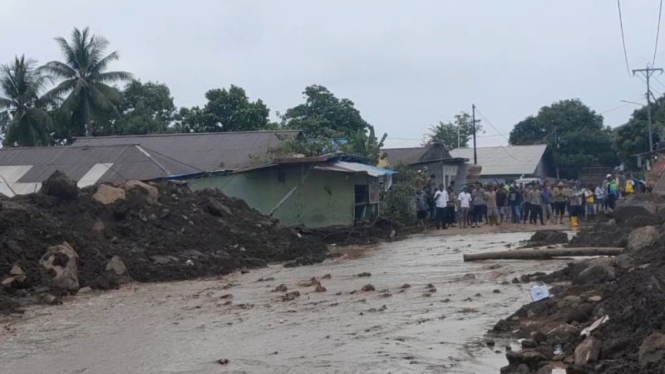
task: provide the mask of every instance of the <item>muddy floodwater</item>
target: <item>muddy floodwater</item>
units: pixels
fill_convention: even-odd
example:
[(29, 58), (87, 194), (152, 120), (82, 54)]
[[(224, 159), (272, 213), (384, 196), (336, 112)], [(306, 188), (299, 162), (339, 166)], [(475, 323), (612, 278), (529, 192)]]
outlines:
[[(461, 254), (501, 250), (529, 237), (531, 233), (501, 233), (460, 236), (417, 236), (401, 241), (368, 248), (338, 249), (344, 256), (315, 265), (296, 268), (272, 267), (211, 279), (153, 284), (132, 284), (115, 291), (79, 295), (67, 300), (64, 305), (30, 307), (22, 318), (11, 317), (0, 319), (0, 372), (16, 374), (53, 373), (89, 374), (264, 373), (495, 373), (505, 364), (505, 347), (509, 342), (498, 341), (493, 349), (486, 346), (484, 335), (498, 319), (506, 317), (529, 300), (528, 285), (501, 284), (523, 274), (560, 269), (567, 261), (492, 261), (463, 263)], [(281, 284), (301, 294), (292, 301), (282, 301), (283, 292), (270, 292)], [(326, 292), (315, 292), (315, 286), (303, 286), (312, 277), (319, 279)], [(373, 285), (376, 291), (360, 291), (367, 284)], [(370, 277), (357, 277), (362, 272), (372, 273)], [(330, 280), (320, 278), (330, 273)], [(219, 359), (229, 360), (222, 366)]]

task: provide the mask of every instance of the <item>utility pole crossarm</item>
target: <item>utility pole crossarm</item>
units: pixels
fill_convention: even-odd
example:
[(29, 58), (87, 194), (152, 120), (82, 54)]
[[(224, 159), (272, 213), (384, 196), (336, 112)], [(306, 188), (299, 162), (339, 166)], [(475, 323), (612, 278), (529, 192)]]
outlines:
[(652, 126), (651, 105), (651, 101), (650, 80), (651, 76), (656, 72), (663, 73), (663, 68), (652, 68), (648, 66), (644, 69), (632, 69), (633, 75), (640, 73), (644, 74), (646, 80), (647, 90), (646, 94), (647, 104), (648, 133), (649, 145), (649, 151), (652, 152), (653, 150), (653, 133)]

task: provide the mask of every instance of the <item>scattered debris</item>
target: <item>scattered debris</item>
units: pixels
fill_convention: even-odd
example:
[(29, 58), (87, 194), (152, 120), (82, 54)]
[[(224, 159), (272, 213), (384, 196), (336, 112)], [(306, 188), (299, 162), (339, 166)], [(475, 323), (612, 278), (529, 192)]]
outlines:
[(326, 288), (319, 283), (319, 284), (316, 285), (315, 292), (326, 292), (327, 290)]
[(370, 291), (375, 291), (375, 287), (371, 284), (367, 284), (361, 288), (361, 291), (367, 292)]
[(357, 277), (371, 277), (371, 273), (367, 272), (361, 272), (363, 273), (357, 274)]
[(286, 292), (288, 291), (288, 287), (284, 284), (280, 284), (280, 285), (276, 287), (276, 288), (271, 291), (273, 292)]
[(300, 292), (298, 291), (291, 291), (293, 292), (289, 292), (282, 296), (282, 301), (290, 301), (294, 300), (299, 297), (300, 297)]

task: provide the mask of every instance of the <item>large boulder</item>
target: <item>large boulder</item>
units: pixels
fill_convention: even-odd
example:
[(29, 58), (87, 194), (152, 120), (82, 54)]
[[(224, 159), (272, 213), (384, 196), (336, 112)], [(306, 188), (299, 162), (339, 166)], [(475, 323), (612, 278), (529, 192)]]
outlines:
[(637, 251), (644, 248), (648, 247), (654, 244), (658, 239), (660, 235), (658, 229), (653, 226), (645, 226), (633, 230), (629, 235), (628, 240), (627, 250), (632, 251)]
[(140, 181), (136, 180), (131, 180), (122, 184), (121, 187), (128, 195), (135, 196), (139, 196), (146, 202), (150, 204), (158, 203), (159, 193), (157, 188)]
[(92, 199), (102, 204), (107, 205), (112, 204), (119, 200), (126, 200), (126, 195), (125, 190), (105, 184), (102, 184), (97, 187), (97, 191), (92, 197)]
[(599, 340), (593, 337), (588, 337), (575, 348), (574, 354), (575, 364), (580, 365), (585, 365), (589, 363), (592, 363), (597, 361), (600, 353), (601, 343)]
[(638, 357), (640, 365), (645, 366), (651, 363), (656, 363), (662, 361), (665, 357), (665, 335), (659, 332), (654, 332), (645, 338), (639, 348)]
[(77, 198), (79, 194), (79, 189), (76, 182), (71, 179), (64, 173), (58, 170), (56, 170), (49, 178), (42, 182), (41, 193), (51, 196), (57, 197), (64, 200), (73, 200)]
[(218, 217), (231, 216), (232, 212), (230, 208), (218, 200), (208, 196), (206, 203), (206, 210), (211, 214)]
[(598, 284), (604, 282), (615, 280), (616, 274), (613, 265), (613, 259), (609, 258), (598, 258), (586, 262), (587, 268), (577, 274), (573, 279), (573, 284), (583, 285), (584, 284)]
[(78, 267), (79, 257), (76, 252), (69, 243), (64, 242), (60, 245), (53, 246), (48, 248), (46, 253), (42, 257), (39, 262), (46, 284), (54, 288), (64, 291), (77, 291), (80, 287), (78, 273)]
[(658, 206), (655, 202), (642, 200), (630, 199), (626, 199), (618, 205), (614, 211), (614, 215), (616, 222), (620, 224), (636, 226), (655, 225), (659, 223)]
[(567, 233), (562, 231), (554, 230), (538, 230), (530, 239), (529, 244), (534, 246), (539, 245), (564, 244), (568, 243), (569, 238)]

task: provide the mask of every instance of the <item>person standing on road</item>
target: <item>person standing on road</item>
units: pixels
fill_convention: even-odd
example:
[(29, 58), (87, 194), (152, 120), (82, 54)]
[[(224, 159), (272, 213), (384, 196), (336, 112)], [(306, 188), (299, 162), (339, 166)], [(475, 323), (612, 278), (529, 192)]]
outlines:
[(566, 194), (566, 190), (563, 182), (559, 182), (557, 186), (553, 191), (554, 213), (554, 219), (556, 223), (557, 216), (559, 219), (559, 223), (562, 224), (566, 209), (567, 202), (568, 198)]
[(545, 186), (541, 194), (543, 211), (543, 215), (545, 219), (548, 223), (554, 220), (553, 209), (552, 205), (553, 201), (553, 195), (551, 189), (549, 185), (545, 185)]
[(529, 217), (531, 213), (531, 199), (532, 189), (531, 185), (527, 185), (523, 192), (522, 197), (522, 207), (523, 205), (522, 212), (522, 218), (523, 224), (525, 224), (529, 221)]
[(542, 192), (539, 185), (535, 185), (530, 195), (531, 211), (531, 215), (530, 222), (535, 225), (537, 224), (537, 220), (539, 217), (541, 225), (544, 225), (543, 217), (542, 198)]
[(521, 199), (521, 194), (518, 190), (517, 186), (513, 185), (510, 190), (508, 197), (508, 202), (510, 206), (511, 210), (511, 217), (512, 223), (517, 224), (520, 222), (520, 208), (522, 200)]
[(448, 200), (448, 192), (444, 189), (443, 185), (440, 185), (436, 192), (434, 196), (434, 200), (436, 205), (436, 229), (447, 229), (445, 221), (445, 217)]
[(464, 187), (462, 191), (458, 196), (459, 210), (458, 219), (459, 223), (458, 224), (460, 228), (466, 228), (467, 226), (470, 207), (472, 198), (466, 187)]
[(479, 183), (474, 191), (472, 195), (473, 211), (473, 227), (475, 228), (481, 226), (478, 224), (482, 222), (483, 211), (487, 208), (486, 207), (485, 192), (480, 183)]
[(627, 196), (633, 194), (635, 191), (635, 182), (632, 176), (632, 174), (628, 174), (626, 178), (626, 180), (624, 190), (624, 194)]
[(586, 216), (589, 217), (595, 215), (595, 205), (596, 201), (593, 187), (594, 186), (590, 185), (584, 191), (584, 197), (586, 204)]
[(570, 216), (578, 219), (582, 215), (581, 213), (583, 196), (582, 192), (577, 185), (574, 185), (572, 190), (570, 194)]
[(508, 221), (507, 208), (506, 210), (507, 202), (507, 194), (503, 185), (500, 185), (497, 191), (497, 203), (499, 215), (499, 224), (503, 223), (505, 217), (506, 222)]
[(604, 206), (603, 204), (605, 200), (605, 191), (602, 187), (601, 185), (597, 185), (595, 189), (595, 212), (598, 213), (604, 210)]
[(456, 222), (455, 216), (456, 214), (455, 210), (457, 205), (456, 198), (454, 191), (452, 186), (447, 189), (448, 196), (447, 215), (446, 217), (447, 221), (447, 225), (452, 228)]
[(498, 216), (497, 193), (494, 186), (489, 186), (489, 190), (486, 194), (487, 207), (488, 211), (488, 217), (489, 225), (493, 225), (497, 224)]
[(416, 204), (418, 224), (420, 226), (426, 226), (426, 222), (427, 216), (429, 210), (429, 206), (426, 201), (425, 195), (423, 191), (419, 189), (416, 196)]
[(612, 211), (614, 210), (615, 206), (616, 199), (618, 198), (618, 188), (619, 190), (618, 183), (610, 176), (612, 175), (608, 174), (607, 182), (607, 208), (608, 208)]

